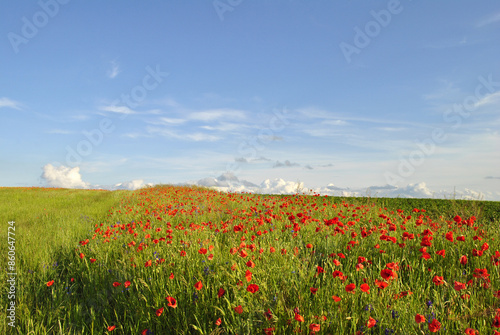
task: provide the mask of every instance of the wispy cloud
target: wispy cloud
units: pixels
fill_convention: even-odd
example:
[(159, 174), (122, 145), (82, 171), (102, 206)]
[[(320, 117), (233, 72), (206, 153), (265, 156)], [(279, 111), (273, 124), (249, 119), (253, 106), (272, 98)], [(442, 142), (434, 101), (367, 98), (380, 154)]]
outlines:
[(498, 91), (491, 94), (487, 95), (477, 102), (475, 105), (476, 108), (482, 106), (494, 104), (499, 104), (500, 106), (500, 91)]
[(75, 134), (73, 133), (75, 132), (66, 130), (58, 129), (55, 129), (47, 131), (48, 134), (59, 134), (64, 135)]
[(126, 106), (122, 106), (111, 105), (107, 106), (101, 106), (99, 109), (103, 111), (111, 112), (115, 113), (128, 115), (132, 114), (136, 114), (136, 112), (132, 110), (128, 107)]
[(3, 98), (0, 98), (0, 108), (11, 108), (19, 110), (21, 110), (22, 104), (18, 102), (5, 97), (1, 97)]
[(285, 160), (284, 162), (276, 161), (273, 166), (273, 168), (284, 167), (289, 167), (300, 166), (300, 164), (293, 162), (288, 161), (290, 160)]
[(178, 139), (198, 142), (201, 141), (206, 141), (210, 142), (217, 141), (221, 139), (220, 137), (204, 133), (199, 132), (191, 133), (183, 133), (175, 131), (169, 129), (154, 127), (147, 127), (147, 131), (149, 134)]
[(478, 28), (498, 22), (500, 22), (500, 12), (499, 12), (486, 17), (485, 17), (478, 21), (478, 22), (476, 25)]
[(215, 109), (211, 110), (207, 110), (198, 112), (193, 112), (188, 116), (191, 120), (207, 122), (223, 119), (226, 120), (241, 120), (246, 118), (245, 112), (240, 110), (232, 109)]
[(107, 74), (108, 78), (113, 79), (121, 72), (120, 68), (117, 62), (116, 61), (112, 61), (111, 64), (111, 69), (108, 70)]

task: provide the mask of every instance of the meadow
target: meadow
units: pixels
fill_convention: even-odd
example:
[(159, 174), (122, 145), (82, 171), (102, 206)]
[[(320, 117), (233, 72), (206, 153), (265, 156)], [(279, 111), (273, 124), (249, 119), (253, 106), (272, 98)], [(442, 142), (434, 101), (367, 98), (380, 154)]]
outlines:
[[(346, 198), (315, 195), (268, 195), (221, 193), (205, 188), (160, 185), (135, 191), (78, 190), (35, 188), (0, 188), (0, 219), (3, 237), (0, 246), (1, 285), (0, 334), (50, 334), (320, 334), (500, 334), (500, 202), (420, 199)], [(8, 274), (15, 269), (15, 328), (9, 325), (10, 306)], [(15, 226), (15, 243), (8, 244), (8, 234)], [(14, 263), (8, 259), (9, 248), (15, 251)]]

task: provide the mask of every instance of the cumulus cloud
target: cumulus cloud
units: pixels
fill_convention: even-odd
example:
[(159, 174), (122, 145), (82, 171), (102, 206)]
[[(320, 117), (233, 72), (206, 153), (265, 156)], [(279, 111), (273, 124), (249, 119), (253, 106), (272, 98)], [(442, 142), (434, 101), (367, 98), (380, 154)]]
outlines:
[(154, 185), (150, 183), (146, 184), (145, 185), (144, 180), (140, 179), (136, 180), (134, 180), (126, 182), (115, 184), (112, 188), (112, 189), (119, 190), (135, 190), (148, 186), (152, 186)]
[(83, 181), (79, 171), (79, 167), (69, 168), (71, 167), (62, 166), (56, 167), (51, 164), (48, 164), (43, 167), (43, 173), (41, 177), (46, 182), (48, 187), (74, 188), (89, 188), (90, 184)]
[[(331, 196), (356, 197), (379, 197), (402, 198), (417, 198), (456, 199), (475, 200), (484, 199), (485, 195), (483, 193), (467, 189), (457, 191), (453, 194), (444, 190), (437, 191), (430, 189), (425, 182), (410, 184), (403, 187), (399, 187), (391, 185), (375, 186), (354, 189), (336, 186), (332, 183), (318, 187), (309, 187), (298, 181), (288, 181), (280, 178), (264, 180), (260, 185), (244, 180), (239, 179), (231, 173), (227, 173), (215, 178), (209, 177), (197, 181), (191, 184), (213, 188), (220, 191), (227, 192), (242, 192), (264, 194), (317, 194)], [(499, 198), (500, 192), (497, 194), (488, 194), (488, 198), (495, 199)]]
[(489, 176), (485, 177), (485, 179), (500, 179), (500, 177), (492, 176)]
[(83, 181), (80, 172), (80, 168), (78, 167), (71, 168), (63, 165), (57, 167), (47, 163), (43, 168), (43, 172), (41, 177), (45, 182), (48, 187), (83, 189), (97, 189), (120, 190), (134, 190), (148, 186), (153, 186), (153, 184), (144, 182), (144, 180), (140, 179), (119, 183), (112, 185), (91, 185), (90, 183)]

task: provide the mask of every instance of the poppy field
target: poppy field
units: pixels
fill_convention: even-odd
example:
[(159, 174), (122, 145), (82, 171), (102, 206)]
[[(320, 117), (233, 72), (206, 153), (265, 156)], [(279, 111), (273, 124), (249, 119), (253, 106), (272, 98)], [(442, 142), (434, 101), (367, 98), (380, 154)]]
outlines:
[[(310, 195), (270, 195), (222, 193), (206, 188), (160, 185), (135, 191), (60, 190), (54, 189), (0, 189), (2, 228), (11, 220), (16, 221), (17, 247), (16, 327), (7, 326), (7, 296), (2, 294), (0, 333), (18, 334), (340, 334), (500, 334), (500, 248), (499, 203), (483, 202), (479, 208), (474, 202), (446, 202), (456, 205), (447, 208), (434, 205), (432, 200), (345, 198)], [(0, 265), (6, 270), (6, 241), (0, 247), (2, 254)], [(31, 204), (21, 201), (23, 192), (35, 199)], [(8, 205), (6, 193), (19, 200)], [(8, 280), (3, 270), (2, 285)]]

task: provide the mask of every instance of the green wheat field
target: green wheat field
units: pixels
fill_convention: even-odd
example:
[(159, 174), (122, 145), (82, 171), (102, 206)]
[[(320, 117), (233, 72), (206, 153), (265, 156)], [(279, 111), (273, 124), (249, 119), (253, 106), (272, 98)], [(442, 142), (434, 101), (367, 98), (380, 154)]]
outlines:
[(500, 334), (500, 202), (451, 200), (325, 197), (318, 195), (269, 195), (222, 193), (206, 188), (160, 185), (133, 191), (114, 191), (35, 188), (0, 188), (0, 217), (2, 238), (0, 244), (1, 287), (0, 334), (156, 334)]

